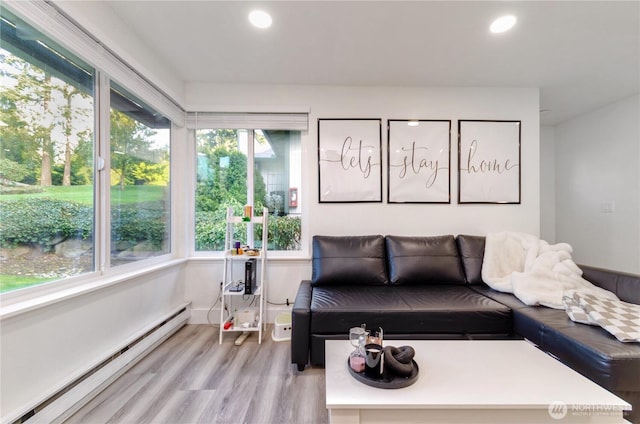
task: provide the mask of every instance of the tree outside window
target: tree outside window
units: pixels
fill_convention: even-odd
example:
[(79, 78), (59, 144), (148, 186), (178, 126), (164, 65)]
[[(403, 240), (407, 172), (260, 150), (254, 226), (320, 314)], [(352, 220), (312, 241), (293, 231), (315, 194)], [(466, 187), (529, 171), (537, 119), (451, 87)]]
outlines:
[[(170, 142), (170, 121), (124, 88), (112, 82), (109, 91), (111, 107), (110, 122), (111, 138), (101, 141), (111, 152), (111, 169), (105, 172), (111, 181), (110, 204), (102, 214), (95, 214), (94, 198), (107, 198), (94, 179), (94, 120), (99, 114), (94, 111), (94, 87), (96, 70), (6, 10), (1, 8), (2, 46), (0, 50), (0, 291), (5, 292), (85, 274), (96, 270), (95, 247), (112, 248), (106, 266), (117, 266), (170, 252), (170, 208), (169, 184)], [(96, 231), (100, 224), (97, 219), (110, 213), (111, 243)]]
[(93, 128), (94, 122), (93, 69), (48, 41), (34, 30), (34, 39), (19, 39), (16, 27), (27, 25), (13, 17), (5, 16), (2, 12), (2, 48), (0, 54), (0, 290), (4, 292), (94, 271), (94, 245)]
[(170, 121), (118, 85), (112, 82), (111, 97), (110, 142), (111, 180), (110, 189), (111, 228), (110, 261), (112, 266), (124, 264), (168, 253), (170, 249), (170, 174)]

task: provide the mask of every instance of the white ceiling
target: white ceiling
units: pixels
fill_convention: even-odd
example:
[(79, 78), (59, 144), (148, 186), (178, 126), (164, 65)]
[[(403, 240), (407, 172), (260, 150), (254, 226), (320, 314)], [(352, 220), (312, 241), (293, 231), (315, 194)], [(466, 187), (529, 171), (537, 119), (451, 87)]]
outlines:
[[(185, 82), (336, 85), (538, 87), (541, 91), (541, 109), (551, 109), (540, 114), (542, 124), (552, 125), (624, 97), (638, 93), (640, 77), (640, 1), (522, 1), (518, 2), (450, 1), (108, 1), (114, 12)], [(519, 21), (512, 31), (499, 35), (490, 34), (487, 28), (493, 19), (505, 13), (515, 14)], [(246, 15), (255, 8), (267, 10), (273, 16), (273, 26), (266, 31), (251, 27)]]

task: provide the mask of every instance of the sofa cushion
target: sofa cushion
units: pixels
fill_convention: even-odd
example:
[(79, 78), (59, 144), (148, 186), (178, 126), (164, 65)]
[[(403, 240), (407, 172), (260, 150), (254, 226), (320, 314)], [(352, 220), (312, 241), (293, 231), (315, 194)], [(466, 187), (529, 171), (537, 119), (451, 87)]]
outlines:
[(544, 342), (544, 336), (549, 326), (556, 327), (562, 327), (570, 325), (576, 325), (569, 318), (564, 310), (553, 309), (542, 306), (525, 306), (525, 307), (513, 309), (513, 326), (516, 333), (529, 340), (538, 346), (542, 346)]
[(483, 296), (464, 285), (416, 286), (350, 286), (314, 287), (311, 305), (311, 334), (347, 334), (350, 327), (358, 326), (365, 322), (368, 328), (382, 327), (386, 334), (471, 334), (475, 333), (492, 334), (508, 334), (512, 331), (511, 312), (509, 308)]
[(538, 306), (513, 309), (514, 321), (514, 329), (517, 333), (530, 340), (543, 350), (549, 352), (582, 374), (611, 390), (635, 390), (637, 383), (637, 377), (640, 373), (640, 344), (634, 343), (621, 343), (602, 328), (573, 322), (568, 317), (565, 311)]
[(523, 308), (528, 306), (521, 301), (511, 293), (506, 293), (497, 291), (482, 283), (483, 284), (473, 285), (470, 287), (475, 291), (495, 301), (511, 308), (512, 309), (516, 309)]
[(638, 391), (638, 376), (640, 376), (640, 343), (621, 343), (602, 328), (583, 324), (572, 323), (573, 325), (562, 326), (556, 327), (548, 324), (545, 328), (541, 348), (553, 354), (572, 368), (606, 388), (610, 390), (621, 391)]
[(384, 237), (379, 235), (372, 236), (313, 236), (312, 286), (341, 284), (356, 285), (382, 285), (387, 284), (387, 278), (385, 260)]
[(406, 286), (398, 287), (399, 293), (414, 314), (414, 321), (418, 316), (415, 332), (421, 333), (504, 334), (512, 333), (512, 312), (510, 308), (480, 294), (465, 285), (445, 285), (435, 286)]
[(459, 235), (456, 237), (456, 241), (459, 251), (461, 260), (466, 277), (467, 282), (470, 284), (482, 284), (483, 282), (481, 274), (484, 255), (485, 241), (485, 236)]
[(395, 288), (387, 285), (369, 286), (342, 285), (344, 286), (333, 285), (329, 286), (314, 287), (311, 305), (311, 333), (348, 334), (349, 328), (366, 323), (368, 328), (376, 328), (382, 326), (385, 331), (387, 326), (412, 319), (412, 311), (408, 308), (406, 303), (399, 295)]
[(449, 235), (446, 236), (422, 237), (386, 236), (386, 246), (389, 265), (389, 277), (390, 283), (395, 285), (412, 284), (433, 284), (450, 283), (465, 284), (465, 278), (454, 237)]

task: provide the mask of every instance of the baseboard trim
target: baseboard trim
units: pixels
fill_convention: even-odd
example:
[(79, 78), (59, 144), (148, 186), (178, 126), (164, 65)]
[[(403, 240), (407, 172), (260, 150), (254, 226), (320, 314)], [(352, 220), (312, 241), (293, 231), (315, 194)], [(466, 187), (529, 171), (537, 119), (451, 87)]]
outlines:
[(28, 419), (29, 424), (62, 423), (69, 418), (83, 406), (133, 366), (164, 341), (185, 325), (190, 320), (191, 312), (188, 303), (181, 306), (160, 320), (150, 330), (142, 331), (132, 344), (125, 346), (121, 349), (122, 353), (96, 371), (88, 370), (88, 376), (40, 410)]

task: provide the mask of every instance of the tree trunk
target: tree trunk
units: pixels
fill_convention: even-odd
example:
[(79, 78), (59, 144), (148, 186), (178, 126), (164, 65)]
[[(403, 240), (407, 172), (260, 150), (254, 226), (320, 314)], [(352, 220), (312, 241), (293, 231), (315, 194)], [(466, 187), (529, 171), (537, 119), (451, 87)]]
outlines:
[(120, 177), (120, 183), (119, 181), (120, 190), (123, 191), (125, 186), (125, 178), (126, 166), (126, 162), (123, 162), (123, 164), (121, 168)]
[(64, 165), (62, 185), (65, 186), (70, 186), (71, 184), (70, 178), (71, 170), (71, 140), (70, 140), (72, 132), (72, 115), (71, 111), (72, 106), (71, 103), (72, 97), (74, 93), (67, 94), (67, 104), (65, 130), (65, 144)]
[(70, 186), (71, 184), (70, 178), (71, 170), (71, 148), (69, 139), (67, 138), (65, 145), (65, 157), (62, 186)]
[[(51, 167), (51, 156), (50, 152), (51, 148), (51, 135), (50, 131), (45, 131), (42, 138), (42, 159), (40, 183), (41, 186), (52, 186)], [(51, 99), (51, 76), (46, 74), (44, 81), (44, 86), (43, 107), (45, 116), (49, 113), (49, 106)]]
[(43, 140), (42, 157), (41, 168), (40, 185), (47, 187), (52, 185), (51, 170), (51, 157), (48, 151), (50, 142)]

